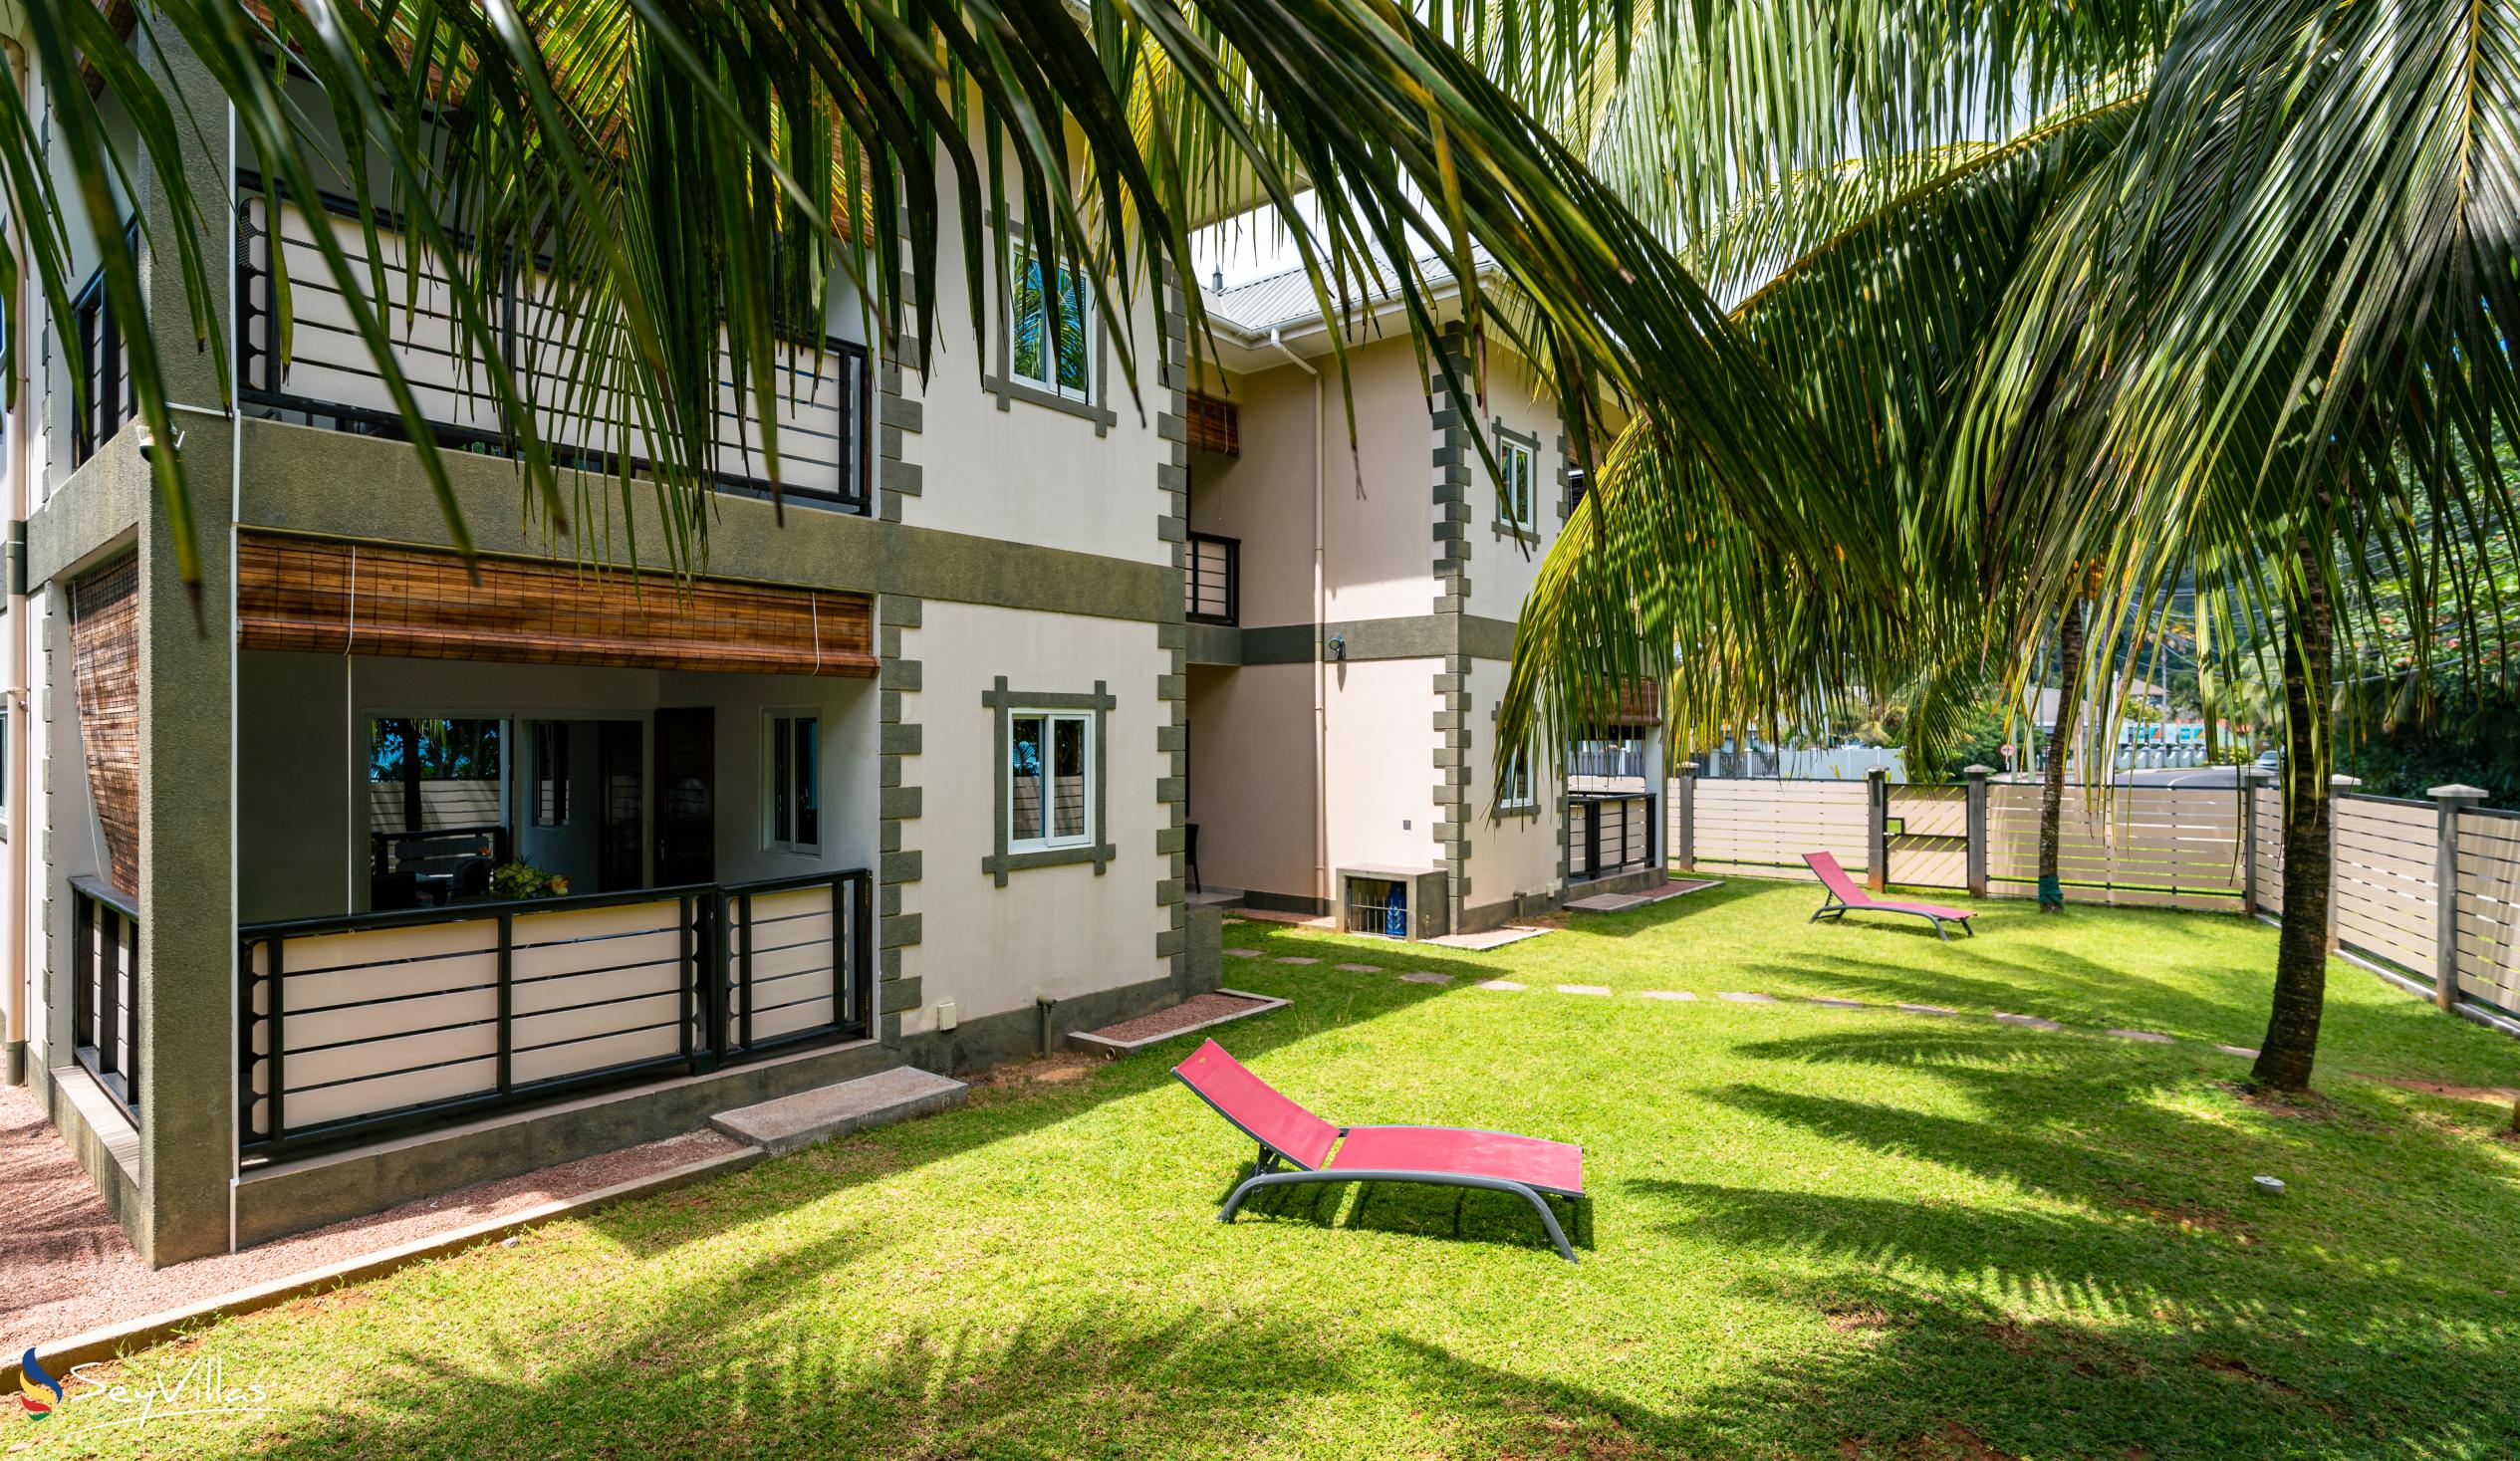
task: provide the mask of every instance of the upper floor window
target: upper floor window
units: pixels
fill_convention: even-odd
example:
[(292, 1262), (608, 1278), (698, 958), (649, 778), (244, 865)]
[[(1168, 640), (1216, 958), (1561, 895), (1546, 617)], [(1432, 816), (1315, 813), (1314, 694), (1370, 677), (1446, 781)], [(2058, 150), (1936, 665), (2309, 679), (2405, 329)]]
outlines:
[(1498, 464), (1502, 474), (1498, 495), (1499, 526), (1519, 533), (1534, 534), (1537, 530), (1536, 499), (1536, 443), (1507, 436), (1500, 433), (1498, 448)]
[[(1010, 323), (1011, 356), (1009, 370), (1018, 381), (1069, 399), (1091, 401), (1093, 392), (1093, 318), (1089, 312), (1082, 282), (1071, 268), (1057, 267), (1055, 291), (1044, 289), (1045, 265), (1038, 255), (1027, 259), (1015, 290)], [(1050, 321), (1055, 310), (1059, 329), (1054, 351)]]
[(1566, 474), (1566, 491), (1565, 510), (1571, 516), (1584, 498), (1588, 487), (1589, 472), (1582, 468), (1570, 467)]
[(1531, 759), (1527, 751), (1518, 749), (1511, 754), (1501, 767), (1499, 774), (1498, 804), (1501, 811), (1529, 810), (1537, 808), (1531, 768)]

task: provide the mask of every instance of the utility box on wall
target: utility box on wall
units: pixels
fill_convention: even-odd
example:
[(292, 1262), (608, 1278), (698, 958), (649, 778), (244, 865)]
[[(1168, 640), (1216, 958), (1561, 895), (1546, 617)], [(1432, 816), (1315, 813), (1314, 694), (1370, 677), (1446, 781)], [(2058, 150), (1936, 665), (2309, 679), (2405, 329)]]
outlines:
[(1338, 869), (1340, 896), (1335, 914), (1340, 931), (1413, 941), (1437, 937), (1449, 933), (1447, 907), (1448, 877), (1442, 870), (1370, 866)]

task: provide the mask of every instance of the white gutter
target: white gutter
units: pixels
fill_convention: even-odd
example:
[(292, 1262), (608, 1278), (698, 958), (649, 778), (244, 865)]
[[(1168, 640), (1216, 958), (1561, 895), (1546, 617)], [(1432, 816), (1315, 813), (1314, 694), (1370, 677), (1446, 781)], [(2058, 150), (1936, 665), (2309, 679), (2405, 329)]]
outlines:
[(1314, 409), (1312, 506), (1313, 511), (1312, 615), (1317, 637), (1313, 668), (1313, 694), (1316, 848), (1315, 887), (1335, 917), (1337, 908), (1327, 857), (1327, 783), (1326, 663), (1319, 639), (1326, 617), (1324, 459), (1326, 453), (1324, 383), (1320, 370), (1286, 347), (1279, 332), (1272, 329), (1265, 344), (1312, 377)]

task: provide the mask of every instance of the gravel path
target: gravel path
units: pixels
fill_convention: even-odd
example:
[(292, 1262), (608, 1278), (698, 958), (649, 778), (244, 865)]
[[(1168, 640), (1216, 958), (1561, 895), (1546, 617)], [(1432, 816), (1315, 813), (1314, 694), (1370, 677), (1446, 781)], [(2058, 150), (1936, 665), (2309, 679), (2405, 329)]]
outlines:
[(705, 1129), (470, 1188), (249, 1249), (152, 1271), (138, 1258), (28, 1089), (0, 1087), (0, 1214), (5, 1214), (6, 1242), (0, 1242), (0, 1350), (13, 1355), (21, 1350), (462, 1227), (742, 1149), (733, 1139)]

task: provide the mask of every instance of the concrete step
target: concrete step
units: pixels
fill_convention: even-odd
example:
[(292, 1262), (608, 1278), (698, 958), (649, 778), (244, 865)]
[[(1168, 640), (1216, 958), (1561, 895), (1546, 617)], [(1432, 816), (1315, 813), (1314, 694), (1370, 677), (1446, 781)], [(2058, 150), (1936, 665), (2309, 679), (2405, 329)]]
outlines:
[(964, 1104), (969, 1095), (965, 1084), (907, 1066), (720, 1113), (710, 1119), (713, 1128), (775, 1156), (855, 1131), (895, 1123)]

